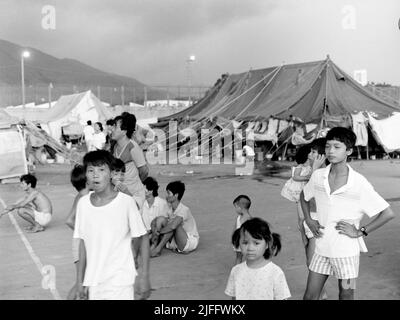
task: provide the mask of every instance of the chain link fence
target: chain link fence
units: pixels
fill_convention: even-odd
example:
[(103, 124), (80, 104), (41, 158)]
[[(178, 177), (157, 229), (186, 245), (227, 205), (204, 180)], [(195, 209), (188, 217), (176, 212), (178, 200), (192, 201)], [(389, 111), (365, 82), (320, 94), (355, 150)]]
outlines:
[[(26, 85), (25, 90), (25, 104), (35, 103), (35, 105), (45, 104), (50, 102), (58, 100), (60, 96), (73, 94), (90, 90), (102, 101), (114, 105), (128, 105), (130, 102), (143, 105), (146, 101), (153, 100), (176, 100), (195, 101), (201, 99), (211, 87), (203, 86), (162, 86), (158, 85), (154, 86), (133, 86), (129, 87), (125, 86), (116, 87), (94, 86), (75, 86), (77, 85), (65, 86)], [(22, 90), (21, 86), (6, 86), (0, 87), (0, 107), (14, 106), (22, 104)]]

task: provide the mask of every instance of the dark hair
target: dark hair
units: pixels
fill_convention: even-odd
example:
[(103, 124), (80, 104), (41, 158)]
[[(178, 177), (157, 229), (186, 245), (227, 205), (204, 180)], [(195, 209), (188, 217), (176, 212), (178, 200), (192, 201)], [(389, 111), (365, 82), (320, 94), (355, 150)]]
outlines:
[(114, 119), (109, 119), (106, 121), (106, 125), (110, 126), (114, 125), (115, 122)]
[(246, 195), (240, 195), (234, 199), (233, 204), (237, 204), (240, 207), (245, 209), (249, 209), (251, 205), (251, 201), (249, 197)]
[(87, 125), (91, 125), (92, 124), (91, 120), (88, 120), (87, 123)]
[(173, 195), (178, 194), (178, 200), (181, 200), (185, 191), (185, 185), (183, 182), (179, 181), (173, 181), (168, 184), (166, 188), (167, 191), (171, 191)]
[(241, 238), (246, 230), (253, 238), (258, 239), (264, 239), (266, 242), (268, 247), (263, 255), (265, 259), (269, 259), (272, 255), (276, 256), (280, 252), (281, 248), (281, 244), (280, 235), (276, 233), (271, 233), (269, 224), (265, 220), (255, 217), (257, 218), (252, 218), (243, 223), (240, 229)]
[(147, 177), (143, 182), (147, 190), (152, 191), (153, 196), (156, 197), (158, 196), (158, 190), (159, 186), (157, 181), (152, 177)]
[(311, 150), (316, 150), (318, 154), (323, 155), (325, 154), (326, 138), (318, 138), (314, 140), (310, 143), (310, 146)]
[(101, 122), (96, 122), (96, 123), (99, 127), (100, 131), (103, 131), (103, 126)]
[(126, 171), (126, 167), (124, 162), (121, 159), (117, 158), (114, 157), (113, 160), (111, 170), (116, 171), (124, 172)]
[(131, 114), (127, 112), (123, 112), (120, 116), (117, 116), (114, 120), (114, 121), (116, 125), (119, 121), (121, 130), (126, 130), (126, 135), (129, 139), (131, 138), (136, 127), (136, 119), (135, 115)]
[(308, 156), (311, 150), (310, 146), (306, 145), (302, 145), (297, 151), (295, 156), (295, 160), (297, 163), (298, 164), (302, 164), (306, 162), (308, 158)]
[(336, 127), (329, 130), (326, 136), (326, 141), (331, 140), (335, 140), (344, 143), (346, 146), (347, 150), (354, 147), (357, 138), (355, 134), (352, 130), (342, 127)]
[(84, 156), (83, 161), (84, 167), (86, 172), (87, 168), (89, 165), (94, 166), (100, 166), (104, 165), (108, 166), (111, 171), (113, 168), (114, 158), (110, 152), (105, 150), (97, 150), (89, 152)]
[(231, 240), (234, 247), (236, 249), (240, 247), (240, 239), (241, 231), (239, 227), (238, 229), (237, 229), (233, 232)]
[(79, 165), (75, 165), (70, 174), (70, 179), (71, 183), (78, 192), (86, 188), (86, 180), (87, 182), (86, 176), (86, 172), (84, 166), (77, 164)]
[(35, 188), (37, 183), (37, 178), (34, 176), (30, 174), (25, 174), (20, 177), (20, 182), (24, 181), (27, 185), (30, 184), (31, 188)]

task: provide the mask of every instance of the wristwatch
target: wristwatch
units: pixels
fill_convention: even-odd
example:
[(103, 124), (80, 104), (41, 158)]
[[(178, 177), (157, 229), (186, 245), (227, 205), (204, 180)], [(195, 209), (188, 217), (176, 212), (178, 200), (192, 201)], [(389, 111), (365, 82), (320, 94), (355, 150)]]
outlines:
[(363, 236), (367, 236), (369, 234), (366, 232), (366, 228), (365, 227), (361, 227), (359, 230), (362, 232)]

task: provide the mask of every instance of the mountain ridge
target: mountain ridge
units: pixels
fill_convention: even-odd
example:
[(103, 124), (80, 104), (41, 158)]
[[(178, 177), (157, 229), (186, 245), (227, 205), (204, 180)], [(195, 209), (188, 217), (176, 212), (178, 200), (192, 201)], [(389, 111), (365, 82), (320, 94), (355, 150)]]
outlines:
[(7, 86), (20, 85), (21, 81), (21, 75), (20, 56), (23, 50), (27, 50), (31, 53), (31, 57), (24, 59), (25, 77), (25, 81), (26, 85), (49, 85), (50, 81), (53, 85), (62, 86), (68, 85), (85, 86), (107, 86), (112, 87), (131, 86), (144, 86), (146, 85), (134, 78), (123, 76), (113, 73), (107, 72), (91, 66), (76, 59), (68, 58), (58, 58), (35, 48), (21, 46), (6, 40), (0, 39), (0, 86)]

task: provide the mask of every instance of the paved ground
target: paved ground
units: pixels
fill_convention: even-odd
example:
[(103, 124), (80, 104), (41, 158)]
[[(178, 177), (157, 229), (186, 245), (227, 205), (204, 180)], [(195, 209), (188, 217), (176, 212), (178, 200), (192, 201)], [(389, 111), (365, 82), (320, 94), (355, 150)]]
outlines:
[[(296, 214), (294, 205), (281, 197), (280, 192), (289, 171), (268, 176), (259, 174), (249, 177), (235, 177), (233, 166), (189, 166), (171, 165), (151, 167), (151, 174), (159, 180), (163, 197), (166, 184), (175, 179), (180, 179), (186, 183), (187, 191), (182, 201), (189, 206), (197, 221), (201, 240), (197, 251), (186, 256), (181, 256), (165, 250), (162, 256), (151, 260), (151, 282), (154, 290), (150, 299), (191, 299), (200, 300), (229, 299), (224, 294), (225, 285), (235, 257), (230, 244), (230, 235), (235, 219), (232, 200), (241, 193), (248, 194), (253, 202), (251, 209), (252, 214), (263, 218), (270, 222), (275, 232), (281, 233), (284, 248), (275, 261), (285, 272), (293, 299), (301, 299), (304, 292), (307, 273), (304, 253), (299, 235), (296, 230)], [(65, 298), (69, 289), (74, 282), (75, 272), (72, 262), (71, 243), (72, 231), (65, 226), (64, 221), (72, 203), (75, 193), (69, 182), (69, 174), (70, 166), (54, 164), (38, 168), (39, 188), (49, 195), (54, 205), (54, 218), (48, 229), (44, 232), (35, 234), (24, 234), (42, 264), (54, 266), (56, 271), (56, 287), (61, 297)], [(397, 218), (368, 237), (366, 243), (370, 251), (361, 257), (360, 277), (357, 286), (356, 299), (400, 299), (400, 262), (399, 233), (400, 219)], [(42, 276), (8, 216), (4, 216), (0, 221), (0, 299), (53, 299), (51, 292), (42, 288)], [(400, 214), (400, 160), (392, 161), (372, 161), (352, 162), (353, 168), (365, 175), (391, 204), (396, 213)], [(0, 185), (0, 196), (7, 204), (22, 196), (17, 184)], [(327, 290), (331, 299), (337, 299), (337, 282), (332, 278), (327, 284)], [(16, 216), (17, 224), (23, 228), (27, 224)]]

